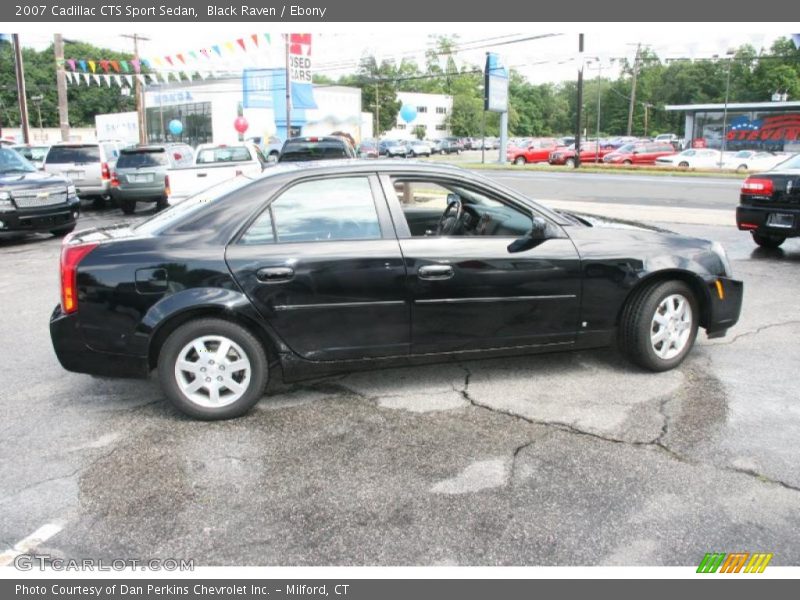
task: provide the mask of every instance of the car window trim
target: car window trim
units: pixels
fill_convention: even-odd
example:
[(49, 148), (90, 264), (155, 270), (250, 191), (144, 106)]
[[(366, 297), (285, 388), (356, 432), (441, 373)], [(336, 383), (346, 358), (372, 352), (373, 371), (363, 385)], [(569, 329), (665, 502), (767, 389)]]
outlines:
[[(396, 240), (397, 238), (388, 210), (379, 202), (375, 191), (380, 191), (377, 174), (372, 172), (343, 173), (330, 173), (296, 178), (277, 188), (251, 216), (226, 245), (242, 245), (242, 239), (251, 226), (261, 217), (265, 211), (269, 211), (273, 235), (273, 241), (262, 244), (246, 244), (250, 246), (277, 245), (293, 245), (314, 243), (351, 242), (385, 240)], [(375, 209), (381, 234), (379, 238), (340, 239), (332, 240), (297, 241), (279, 241), (277, 234), (277, 228), (272, 205), (274, 201), (291, 188), (301, 184), (316, 181), (332, 179), (348, 179), (350, 178), (367, 178)]]
[[(513, 208), (525, 214), (532, 213), (544, 219), (563, 233), (561, 222), (555, 221), (542, 211), (538, 210), (537, 205), (532, 206), (517, 201), (503, 190), (496, 190), (472, 181), (457, 179), (450, 176), (417, 172), (396, 171), (398, 172), (384, 172), (380, 174), (381, 185), (392, 216), (399, 239), (413, 239), (401, 204), (394, 190), (392, 178), (422, 179), (439, 184), (444, 183), (469, 189), (489, 197), (499, 196), (498, 202), (507, 203)], [(496, 238), (517, 239), (518, 236), (482, 236), (488, 238)], [(447, 236), (456, 238), (465, 236)], [(469, 236), (473, 239), (480, 236)]]

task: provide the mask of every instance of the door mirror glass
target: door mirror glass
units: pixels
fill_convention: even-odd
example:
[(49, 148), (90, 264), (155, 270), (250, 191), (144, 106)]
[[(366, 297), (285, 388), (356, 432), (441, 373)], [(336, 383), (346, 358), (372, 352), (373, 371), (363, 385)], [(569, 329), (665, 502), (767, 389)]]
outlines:
[(524, 236), (513, 241), (507, 248), (509, 253), (513, 253), (526, 251), (536, 247), (551, 237), (550, 228), (546, 220), (541, 217), (533, 215), (531, 229)]

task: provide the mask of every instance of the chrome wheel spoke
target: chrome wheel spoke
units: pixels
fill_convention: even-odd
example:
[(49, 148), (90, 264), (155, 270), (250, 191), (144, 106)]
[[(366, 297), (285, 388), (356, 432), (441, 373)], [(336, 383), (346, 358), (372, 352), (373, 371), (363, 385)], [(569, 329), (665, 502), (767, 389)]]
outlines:
[(236, 342), (222, 335), (207, 335), (195, 339), (186, 344), (178, 355), (174, 365), (175, 380), (183, 396), (192, 403), (207, 408), (219, 408), (236, 402), (248, 391), (252, 374), (249, 357)]
[(655, 311), (651, 323), (651, 346), (654, 353), (661, 359), (669, 360), (674, 358), (684, 351), (691, 335), (693, 320), (692, 308), (688, 299), (680, 294), (672, 294), (661, 301)]

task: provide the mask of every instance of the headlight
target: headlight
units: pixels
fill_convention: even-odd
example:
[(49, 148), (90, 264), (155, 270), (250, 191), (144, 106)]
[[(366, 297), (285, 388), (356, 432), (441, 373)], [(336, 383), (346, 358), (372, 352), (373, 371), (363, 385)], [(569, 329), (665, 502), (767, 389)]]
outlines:
[(10, 200), (10, 193), (6, 192), (0, 192), (0, 201), (9, 200)]
[(0, 211), (14, 211), (14, 206), (11, 200), (10, 194), (7, 192), (0, 192)]
[(70, 196), (75, 196), (78, 194), (74, 185), (70, 184), (67, 188), (67, 195)]
[(719, 258), (724, 271), (724, 275), (727, 277), (733, 277), (730, 261), (724, 248), (720, 243), (715, 241), (716, 242), (712, 242), (711, 249)]

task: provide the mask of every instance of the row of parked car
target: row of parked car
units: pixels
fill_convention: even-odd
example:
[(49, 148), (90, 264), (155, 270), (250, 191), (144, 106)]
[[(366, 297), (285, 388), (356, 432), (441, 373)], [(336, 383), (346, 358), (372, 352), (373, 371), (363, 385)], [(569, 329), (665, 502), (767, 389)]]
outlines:
[[(614, 145), (618, 141), (608, 140), (587, 140), (581, 144), (580, 159), (581, 163), (600, 163), (612, 165), (650, 165), (689, 168), (734, 170), (742, 172), (756, 170), (769, 169), (789, 158), (792, 153), (785, 153), (750, 150), (724, 152), (709, 148), (691, 148), (680, 151), (678, 144), (673, 142), (636, 140), (622, 143), (618, 146)], [(518, 145), (509, 145), (507, 152), (507, 160), (515, 164), (544, 163), (558, 165), (575, 166), (577, 156), (574, 141), (567, 144), (567, 140), (555, 138), (537, 138), (524, 141)]]

